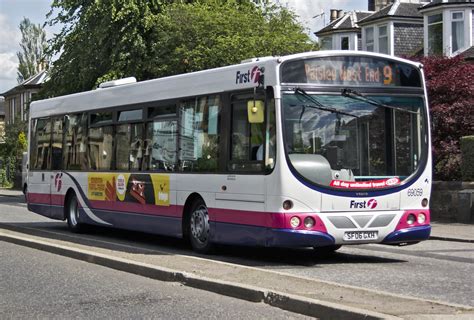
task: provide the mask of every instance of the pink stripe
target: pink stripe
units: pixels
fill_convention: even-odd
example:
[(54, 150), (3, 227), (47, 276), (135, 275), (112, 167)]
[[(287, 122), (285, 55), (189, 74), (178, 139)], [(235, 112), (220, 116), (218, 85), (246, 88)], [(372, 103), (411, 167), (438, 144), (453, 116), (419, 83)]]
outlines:
[(28, 202), (29, 203), (46, 204), (50, 204), (51, 200), (51, 198), (50, 194), (34, 193), (29, 192), (27, 196)]
[(62, 206), (64, 205), (64, 195), (63, 195), (57, 194), (59, 195), (51, 195), (51, 205), (55, 205)]
[(227, 209), (213, 208), (208, 208), (210, 221), (212, 221), (228, 223), (241, 224), (266, 227), (273, 228), (285, 228), (285, 215), (281, 213), (275, 213), (252, 211), (244, 211)]
[(178, 210), (179, 206), (174, 205), (166, 206), (159, 206), (151, 204), (144, 204), (116, 201), (107, 201), (91, 200), (90, 203), (92, 208), (97, 209), (115, 211), (140, 213), (152, 215), (160, 215), (165, 216), (176, 217), (181, 218), (182, 214), (182, 210)]

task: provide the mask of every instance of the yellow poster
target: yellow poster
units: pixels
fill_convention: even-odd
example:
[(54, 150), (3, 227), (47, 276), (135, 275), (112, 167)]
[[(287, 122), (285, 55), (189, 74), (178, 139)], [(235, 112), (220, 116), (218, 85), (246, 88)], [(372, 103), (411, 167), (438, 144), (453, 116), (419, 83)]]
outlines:
[(170, 204), (170, 179), (168, 175), (156, 174), (152, 174), (151, 176), (155, 197), (155, 203), (156, 205), (165, 206), (169, 206)]
[(95, 174), (88, 174), (88, 198), (91, 200), (97, 200), (116, 201), (116, 191), (115, 174), (109, 173), (99, 173)]

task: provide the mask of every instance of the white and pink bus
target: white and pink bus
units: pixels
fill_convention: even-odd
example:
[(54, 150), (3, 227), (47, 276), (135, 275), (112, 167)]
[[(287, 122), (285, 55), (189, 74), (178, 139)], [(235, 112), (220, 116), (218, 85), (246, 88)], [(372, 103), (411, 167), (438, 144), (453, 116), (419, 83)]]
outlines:
[(430, 234), (431, 158), (428, 107), (422, 65), (390, 56), (362, 52), (340, 51), (319, 51), (280, 57), (255, 58), (237, 65), (140, 82), (124, 79), (103, 84), (96, 90), (38, 101), (31, 104), (29, 138), (28, 209), (53, 219), (66, 220), (70, 229), (75, 232), (83, 230), (86, 224), (133, 230), (189, 239), (193, 248), (200, 252), (208, 252), (215, 243), (228, 244), (287, 247), (312, 247), (324, 252), (331, 252), (343, 245), (375, 243), (404, 245), (426, 240)]

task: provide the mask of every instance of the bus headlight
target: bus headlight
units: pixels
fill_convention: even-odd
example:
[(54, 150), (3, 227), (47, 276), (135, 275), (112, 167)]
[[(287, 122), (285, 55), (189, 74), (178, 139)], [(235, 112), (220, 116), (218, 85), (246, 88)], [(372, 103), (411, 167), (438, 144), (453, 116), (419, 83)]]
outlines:
[(410, 225), (414, 224), (416, 220), (416, 218), (414, 214), (409, 214), (407, 218), (407, 223)]
[(300, 218), (295, 216), (290, 219), (290, 223), (291, 227), (296, 228), (300, 225)]
[(418, 216), (417, 220), (419, 224), (421, 224), (425, 223), (426, 219), (426, 217), (424, 213), (419, 213)]
[(314, 218), (310, 217), (306, 217), (304, 220), (304, 226), (308, 229), (312, 228), (315, 224), (315, 222)]

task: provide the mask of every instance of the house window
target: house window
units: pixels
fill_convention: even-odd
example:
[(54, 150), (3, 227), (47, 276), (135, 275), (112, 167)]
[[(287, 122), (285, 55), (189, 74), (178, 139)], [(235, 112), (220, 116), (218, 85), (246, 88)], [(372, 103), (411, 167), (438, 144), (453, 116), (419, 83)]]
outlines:
[(349, 50), (349, 37), (345, 36), (346, 37), (341, 37), (341, 50)]
[(374, 28), (372, 27), (368, 28), (366, 28), (365, 32), (365, 36), (366, 50), (369, 51), (373, 52), (374, 50)]
[(452, 52), (455, 52), (464, 47), (464, 12), (460, 11), (461, 12), (452, 12), (451, 15), (452, 37), (451, 36), (452, 41), (451, 45), (452, 49)]
[(443, 24), (442, 13), (428, 16), (428, 51), (429, 55), (442, 55), (443, 51), (443, 37), (442, 39), (443, 31)]
[(378, 32), (379, 48), (378, 52), (388, 54), (388, 39), (387, 26), (385, 25), (383, 26), (378, 27)]
[(328, 37), (322, 37), (320, 41), (321, 49), (322, 50), (332, 50), (332, 37), (330, 36), (326, 36)]
[(11, 107), (10, 114), (10, 122), (12, 125), (15, 121), (15, 111), (16, 113), (15, 106), (15, 98), (13, 98), (10, 103), (11, 104), (10, 109)]

